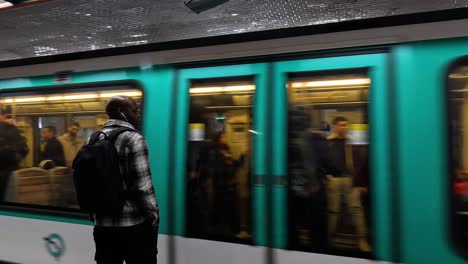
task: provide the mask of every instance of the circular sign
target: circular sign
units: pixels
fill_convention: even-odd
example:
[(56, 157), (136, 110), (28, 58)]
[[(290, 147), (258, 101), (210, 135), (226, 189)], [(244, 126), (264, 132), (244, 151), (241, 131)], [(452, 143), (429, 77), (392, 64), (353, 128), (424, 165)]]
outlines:
[(46, 247), (49, 254), (55, 258), (59, 258), (64, 255), (65, 251), (65, 242), (63, 238), (60, 235), (56, 234), (51, 234), (43, 239), (46, 241)]

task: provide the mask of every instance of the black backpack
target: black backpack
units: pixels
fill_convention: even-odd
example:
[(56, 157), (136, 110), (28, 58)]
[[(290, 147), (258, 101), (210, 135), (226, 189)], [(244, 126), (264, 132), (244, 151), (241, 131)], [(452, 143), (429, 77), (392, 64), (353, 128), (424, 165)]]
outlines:
[[(120, 160), (115, 145), (115, 141), (120, 134), (127, 131), (136, 131), (126, 127), (115, 128), (108, 136), (101, 131), (93, 133), (88, 144), (82, 147), (73, 161), (73, 176), (79, 205), (81, 209), (85, 210), (89, 213), (94, 213), (102, 215), (116, 215), (120, 214), (128, 196), (124, 185), (127, 181), (127, 171), (125, 160)], [(120, 170), (124, 167), (124, 171)]]

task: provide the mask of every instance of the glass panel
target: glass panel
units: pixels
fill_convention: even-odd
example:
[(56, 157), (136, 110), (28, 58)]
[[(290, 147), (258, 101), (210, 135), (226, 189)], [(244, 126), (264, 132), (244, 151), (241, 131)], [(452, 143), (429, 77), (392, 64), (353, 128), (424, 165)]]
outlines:
[(468, 99), (468, 59), (449, 74), (449, 96), (451, 139), (451, 168), (453, 173), (452, 192), (451, 194), (453, 203), (453, 235), (457, 246), (468, 254)]
[(190, 111), (187, 172), (187, 235), (191, 237), (202, 238), (244, 243), (249, 243), (251, 236), (251, 211), (250, 207), (251, 195), (250, 185), (252, 146), (250, 131), (252, 124), (252, 106), (255, 87), (252, 82), (208, 83), (193, 82), (190, 91)]
[(368, 153), (369, 147), (367, 105), (370, 80), (365, 72), (334, 72), (302, 73), (289, 76), (288, 88), (289, 108), (288, 118), (289, 122), (288, 135), (288, 157), (290, 225), (290, 239), (292, 247), (300, 250), (338, 254), (366, 256), (371, 250), (369, 243), (369, 218), (370, 214)]
[(0, 100), (0, 201), (26, 204), (43, 205), (65, 208), (78, 208), (73, 182), (71, 168), (73, 160), (78, 151), (88, 140), (92, 133), (101, 129), (107, 118), (105, 111), (105, 106), (108, 99), (117, 94), (131, 96), (140, 106), (142, 93), (134, 89), (106, 89), (71, 90), (59, 92), (35, 92), (5, 94)]

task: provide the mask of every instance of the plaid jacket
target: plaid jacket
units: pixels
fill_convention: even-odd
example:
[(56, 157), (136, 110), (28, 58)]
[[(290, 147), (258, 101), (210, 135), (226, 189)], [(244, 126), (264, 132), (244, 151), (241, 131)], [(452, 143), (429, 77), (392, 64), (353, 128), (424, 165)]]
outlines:
[[(132, 194), (132, 198), (128, 200), (124, 206), (120, 215), (110, 216), (95, 215), (94, 218), (95, 225), (109, 227), (123, 227), (136, 225), (141, 223), (148, 219), (153, 222), (159, 220), (159, 210), (152, 181), (149, 160), (147, 143), (143, 136), (137, 132), (127, 131), (119, 135), (115, 143), (118, 154), (122, 160), (127, 160), (128, 176), (127, 175), (128, 184), (127, 188)], [(108, 135), (115, 129), (119, 127), (127, 127), (135, 129), (132, 125), (124, 121), (114, 119), (110, 119), (104, 125), (102, 131)]]

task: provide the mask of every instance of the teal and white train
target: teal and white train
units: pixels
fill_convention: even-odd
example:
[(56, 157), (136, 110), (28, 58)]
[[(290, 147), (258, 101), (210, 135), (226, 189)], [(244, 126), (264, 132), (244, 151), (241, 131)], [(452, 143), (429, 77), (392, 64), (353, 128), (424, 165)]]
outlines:
[[(15, 263), (93, 263), (94, 246), (91, 224), (76, 207), (69, 173), (63, 167), (48, 171), (36, 168), (40, 161), (41, 142), (40, 129), (53, 124), (62, 135), (72, 121), (79, 121), (82, 139), (100, 127), (106, 118), (103, 108), (106, 99), (115, 94), (127, 94), (138, 100), (142, 108), (142, 130), (149, 143), (153, 180), (161, 210), (159, 263), (285, 263), (368, 263), (375, 261), (394, 263), (468, 263), (467, 214), (465, 182), (468, 168), (468, 137), (466, 133), (468, 86), (468, 20), (458, 20), (252, 42), (132, 54), (8, 67), (0, 69), (0, 102), (26, 137), (30, 151), (18, 170), (10, 175), (7, 199), (0, 206), (0, 261)], [(353, 158), (360, 196), (363, 207), (371, 252), (360, 252), (354, 226), (344, 202), (336, 232), (327, 243), (327, 183), (316, 173), (313, 156), (320, 155), (307, 140), (307, 134), (332, 133), (331, 119), (341, 115), (348, 119), (351, 136), (359, 139), (349, 143), (363, 155)], [(204, 149), (212, 144), (212, 135), (223, 131), (233, 163), (229, 183), (219, 180), (221, 173), (209, 172), (219, 164), (209, 162)], [(57, 78), (56, 73), (65, 71), (65, 78)]]

